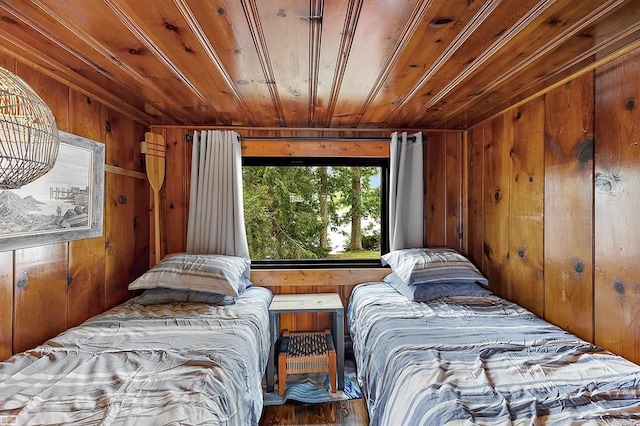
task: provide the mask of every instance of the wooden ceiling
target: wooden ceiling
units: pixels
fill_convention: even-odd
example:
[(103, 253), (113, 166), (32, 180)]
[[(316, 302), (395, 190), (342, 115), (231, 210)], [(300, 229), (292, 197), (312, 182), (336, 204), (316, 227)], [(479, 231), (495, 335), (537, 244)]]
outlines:
[(0, 0), (0, 50), (101, 99), (101, 100), (150, 124), (225, 125), (273, 127), (406, 128), (465, 128), (581, 71), (640, 45), (640, 0), (206, 0)]

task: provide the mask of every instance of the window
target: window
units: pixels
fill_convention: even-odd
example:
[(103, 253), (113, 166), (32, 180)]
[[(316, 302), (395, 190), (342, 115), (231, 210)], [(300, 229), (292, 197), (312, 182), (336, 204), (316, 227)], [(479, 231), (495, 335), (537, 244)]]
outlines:
[(306, 265), (316, 267), (327, 267), (380, 266), (380, 253), (387, 253), (387, 215), (388, 158), (341, 158), (243, 157), (243, 182), (245, 221), (250, 254), (253, 266), (286, 267)]

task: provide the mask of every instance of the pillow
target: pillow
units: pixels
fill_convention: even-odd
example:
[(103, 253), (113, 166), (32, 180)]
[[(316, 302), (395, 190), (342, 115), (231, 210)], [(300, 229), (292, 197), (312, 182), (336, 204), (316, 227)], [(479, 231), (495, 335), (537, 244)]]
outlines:
[(411, 300), (421, 302), (425, 302), (444, 297), (465, 296), (485, 296), (493, 294), (490, 290), (473, 282), (445, 283), (425, 283), (413, 285), (406, 285), (397, 274), (393, 273), (384, 278), (384, 281), (396, 289), (401, 294)]
[(198, 254), (176, 253), (167, 256), (159, 263), (129, 285), (129, 290), (133, 290), (157, 288), (169, 288), (179, 290), (189, 290), (213, 293), (236, 297), (247, 288), (247, 281), (243, 278), (250, 265), (250, 260), (242, 257), (212, 254)]
[(406, 285), (413, 285), (423, 283), (481, 283), (487, 285), (488, 281), (469, 260), (453, 249), (447, 248), (415, 248), (396, 250), (381, 256), (382, 265), (389, 265)]
[(228, 305), (235, 304), (235, 298), (231, 296), (227, 296), (220, 294), (196, 291), (175, 290), (168, 288), (154, 288), (145, 290), (139, 297), (135, 299), (136, 303), (143, 305), (163, 304), (181, 302), (204, 303), (212, 305), (224, 306)]

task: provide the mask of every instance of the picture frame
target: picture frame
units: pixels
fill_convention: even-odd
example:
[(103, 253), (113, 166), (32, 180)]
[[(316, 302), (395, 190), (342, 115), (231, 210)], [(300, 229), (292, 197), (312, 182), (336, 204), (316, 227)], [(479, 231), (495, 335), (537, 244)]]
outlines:
[(0, 252), (101, 236), (103, 232), (105, 148), (103, 144), (83, 137), (60, 131), (60, 145), (57, 160), (52, 170), (37, 180), (19, 189), (5, 190), (0, 191)]

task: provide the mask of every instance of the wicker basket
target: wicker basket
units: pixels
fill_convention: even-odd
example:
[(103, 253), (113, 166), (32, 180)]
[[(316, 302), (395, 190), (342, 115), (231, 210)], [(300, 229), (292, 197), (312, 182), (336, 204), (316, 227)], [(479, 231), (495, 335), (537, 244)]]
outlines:
[(289, 333), (286, 329), (283, 333), (280, 345), (280, 352), (278, 356), (278, 370), (279, 394), (283, 396), (286, 388), (286, 379), (288, 374), (328, 373), (330, 378), (332, 394), (336, 392), (336, 354), (333, 343), (331, 333), (328, 329), (323, 332), (305, 332)]

